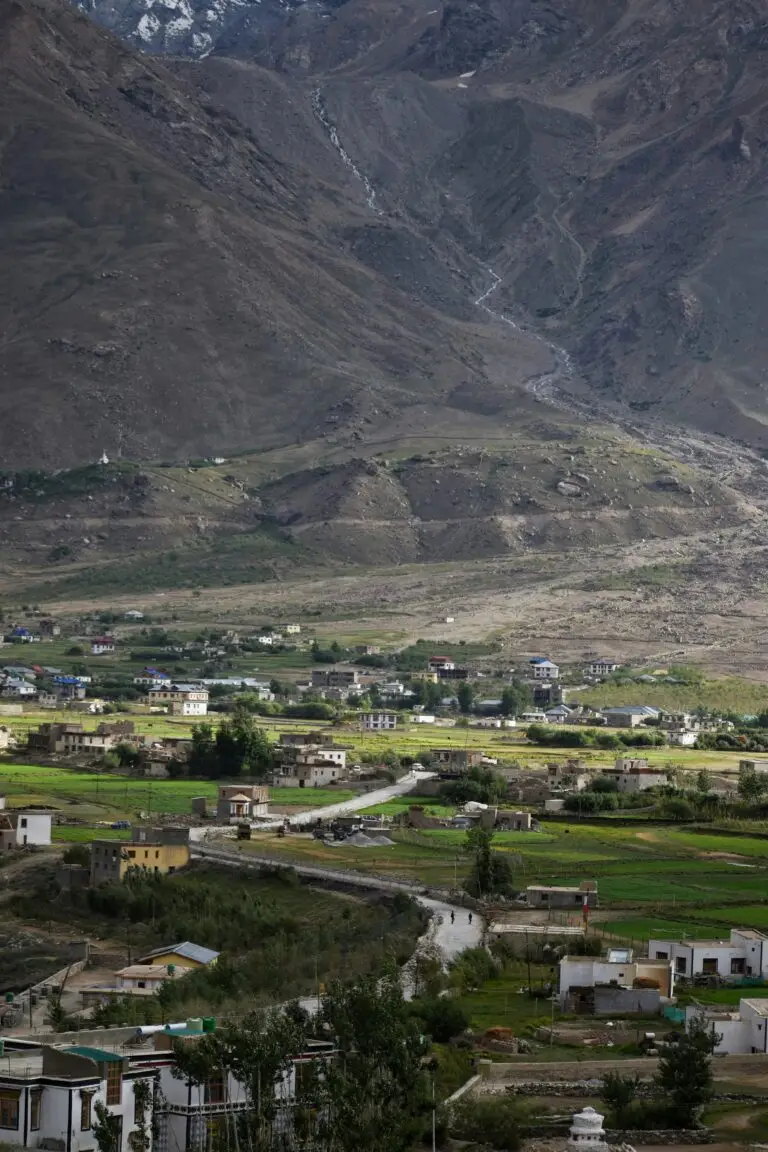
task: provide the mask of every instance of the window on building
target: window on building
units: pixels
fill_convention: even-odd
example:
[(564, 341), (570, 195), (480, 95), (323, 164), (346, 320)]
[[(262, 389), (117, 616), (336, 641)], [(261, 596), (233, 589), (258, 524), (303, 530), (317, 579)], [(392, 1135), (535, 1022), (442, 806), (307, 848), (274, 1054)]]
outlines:
[(155, 854), (155, 858), (158, 859), (159, 859), (160, 855), (160, 851), (158, 850), (156, 850)]
[(136, 854), (134, 850), (128, 850), (128, 856), (130, 859), (134, 859)]
[(27, 827), (27, 818), (25, 817), (21, 817), (20, 820), (20, 825), (23, 829)]
[(681, 974), (685, 974), (687, 970), (687, 961), (686, 957), (676, 957), (675, 962), (675, 969), (676, 973)]
[(718, 963), (717, 958), (704, 958), (702, 962), (702, 973), (707, 974), (712, 974), (716, 975), (718, 971)]
[(30, 1126), (31, 1130), (39, 1130), (40, 1126), (41, 1108), (41, 1103), (42, 1091), (32, 1091), (30, 1095)]
[(19, 1126), (19, 1107), (20, 1091), (4, 1090), (0, 1092), (0, 1129), (18, 1130)]
[(109, 1063), (106, 1067), (106, 1101), (107, 1105), (115, 1105), (120, 1104), (122, 1092), (122, 1077), (123, 1073), (122, 1062), (115, 1061)]
[(656, 959), (663, 960), (669, 960), (669, 955), (668, 951), (657, 950), (655, 956)]
[(731, 958), (730, 971), (732, 975), (744, 975), (746, 968), (746, 963), (744, 958)]
[(80, 1125), (81, 1131), (86, 1131), (91, 1129), (91, 1122), (92, 1104), (93, 1092), (81, 1091), (80, 1095), (81, 1101), (81, 1110)]
[(227, 1098), (226, 1083), (226, 1079), (223, 1074), (211, 1078), (206, 1082), (205, 1089), (205, 1102), (208, 1104), (215, 1104), (226, 1103)]

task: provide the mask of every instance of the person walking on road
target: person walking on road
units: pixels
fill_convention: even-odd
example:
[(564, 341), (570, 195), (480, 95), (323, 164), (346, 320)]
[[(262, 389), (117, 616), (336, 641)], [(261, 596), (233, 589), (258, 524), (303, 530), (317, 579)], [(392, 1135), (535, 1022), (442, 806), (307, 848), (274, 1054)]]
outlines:
[(455, 920), (455, 914), (453, 910), (451, 910), (450, 917), (451, 923), (453, 924)]
[(472, 918), (472, 913), (470, 910), (468, 917), (469, 925), (470, 923), (471, 926), (473, 917)]

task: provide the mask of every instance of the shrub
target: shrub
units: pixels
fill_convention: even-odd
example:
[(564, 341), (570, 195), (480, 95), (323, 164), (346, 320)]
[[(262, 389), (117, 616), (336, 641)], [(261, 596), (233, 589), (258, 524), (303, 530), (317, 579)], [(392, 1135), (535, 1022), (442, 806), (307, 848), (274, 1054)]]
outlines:
[(66, 864), (90, 867), (91, 857), (90, 848), (84, 844), (73, 844), (65, 850), (62, 857), (62, 861)]
[(452, 1138), (486, 1145), (501, 1152), (518, 1152), (522, 1142), (522, 1130), (528, 1115), (528, 1109), (522, 1101), (513, 1097), (465, 1097), (451, 1107), (448, 1114), (448, 1126)]
[(447, 997), (437, 997), (427, 1000), (415, 1001), (413, 1007), (414, 1012), (423, 1023), (424, 1030), (435, 1043), (446, 1043), (469, 1028), (469, 1017), (457, 1001)]

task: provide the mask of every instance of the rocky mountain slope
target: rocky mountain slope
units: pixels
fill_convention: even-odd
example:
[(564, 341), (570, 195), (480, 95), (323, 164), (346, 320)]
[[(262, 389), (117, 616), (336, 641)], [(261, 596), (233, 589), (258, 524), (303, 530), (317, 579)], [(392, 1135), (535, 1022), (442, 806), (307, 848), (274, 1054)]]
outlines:
[[(237, 119), (187, 77), (128, 49), (64, 3), (4, 0), (0, 4), (0, 136), (2, 140), (0, 258), (4, 272), (0, 297), (0, 450), (6, 467), (62, 467), (108, 457), (175, 459), (284, 445), (338, 431), (351, 438), (404, 407), (438, 405), (454, 394), (500, 406), (510, 385), (551, 367), (552, 356), (542, 344), (494, 325), (471, 302), (490, 278), (467, 254), (445, 252), (402, 221), (372, 218), (310, 103), (256, 78), (295, 129), (293, 151), (273, 152), (268, 131)], [(366, 252), (381, 245), (405, 250), (423, 272), (418, 285), (379, 273)], [(515, 367), (501, 376), (493, 366), (510, 353)]]
[[(88, 242), (67, 201), (51, 207), (56, 227), (67, 221), (65, 266), (116, 277), (65, 287), (51, 332), (35, 332), (37, 348), (17, 346), (4, 371), (54, 375), (58, 398), (72, 389), (98, 407), (108, 392), (119, 429), (110, 439), (104, 419), (89, 430), (88, 453), (101, 444), (137, 456), (262, 447), (350, 424), (390, 417), (426, 391), (438, 405), (458, 394), (471, 408), (555, 368), (535, 394), (584, 396), (601, 410), (616, 401), (636, 412), (766, 446), (765, 337), (761, 304), (766, 286), (765, 138), (768, 131), (768, 22), (759, 0), (573, 0), (559, 4), (531, 0), (331, 0), (318, 3), (89, 0), (89, 15), (156, 57), (132, 55), (67, 18), (64, 8), (25, 5), (25, 19), (64, 29), (62, 54), (37, 48), (35, 82), (18, 47), (4, 45), (21, 100), (39, 83), (27, 121), (71, 142), (45, 158), (47, 174), (62, 164), (61, 197), (72, 181), (73, 147), (96, 119), (102, 131), (87, 143), (90, 153), (111, 152), (102, 162), (77, 166), (90, 174)], [(488, 304), (568, 353), (576, 370), (540, 341), (529, 342), (471, 306), (492, 281), (489, 266), (502, 280)], [(133, 234), (120, 267), (105, 205), (122, 220), (142, 215), (144, 236)], [(187, 421), (181, 395), (193, 392), (206, 408), (207, 435)], [(32, 280), (56, 284), (60, 270), (33, 245)], [(28, 164), (9, 178), (28, 204), (37, 192)], [(53, 318), (46, 287), (41, 308), (16, 304), (10, 330), (28, 314)], [(60, 57), (77, 46), (79, 85), (68, 85)], [(22, 229), (23, 245), (51, 224), (45, 214)], [(126, 146), (145, 170), (124, 181)], [(76, 445), (85, 407), (77, 399), (69, 439)], [(60, 463), (83, 456), (80, 446), (65, 454), (46, 446), (47, 457)], [(4, 93), (6, 124), (19, 119), (12, 93)], [(291, 403), (285, 409), (275, 380), (287, 380)], [(302, 300), (291, 299), (291, 285), (300, 282)], [(174, 426), (162, 432), (169, 405)]]
[[(230, 571), (318, 559), (391, 563), (607, 544), (714, 529), (752, 514), (728, 486), (728, 472), (676, 474), (674, 460), (623, 463), (627, 431), (684, 456), (714, 449), (707, 433), (768, 448), (764, 323), (768, 101), (768, 24), (757, 0), (567, 0), (314, 0), (303, 3), (178, 0), (89, 0), (88, 16), (64, 0), (0, 0), (0, 444), (7, 488), (4, 544), (23, 562), (99, 564), (129, 547), (144, 558), (170, 541), (224, 558)], [(55, 470), (89, 464), (104, 452), (121, 467), (156, 470), (141, 492), (122, 474), (107, 499), (94, 475), (82, 494), (49, 486)], [(237, 459), (248, 499), (210, 500), (185, 469), (212, 455)], [(176, 495), (157, 475), (158, 460), (177, 466)], [(470, 454), (498, 440), (511, 459)], [(763, 474), (752, 457), (748, 499)]]

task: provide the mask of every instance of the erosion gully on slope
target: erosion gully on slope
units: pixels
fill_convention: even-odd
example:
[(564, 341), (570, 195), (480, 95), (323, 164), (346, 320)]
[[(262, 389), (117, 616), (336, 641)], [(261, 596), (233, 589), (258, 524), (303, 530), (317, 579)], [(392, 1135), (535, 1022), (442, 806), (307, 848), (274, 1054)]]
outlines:
[[(524, 382), (525, 388), (538, 399), (569, 414), (591, 420), (600, 419), (619, 428), (636, 440), (659, 449), (719, 476), (731, 477), (736, 455), (748, 474), (758, 471), (764, 477), (763, 460), (756, 452), (731, 442), (723, 442), (702, 432), (692, 436), (684, 429), (649, 418), (643, 426), (638, 426), (618, 404), (581, 400), (561, 386), (575, 377), (576, 369), (572, 358), (567, 350), (538, 333), (520, 325), (510, 317), (491, 308), (488, 301), (503, 284), (502, 278), (491, 267), (480, 264), (491, 279), (490, 285), (473, 303), (492, 318), (507, 325), (519, 333), (544, 344), (554, 356), (555, 370), (531, 378)], [(379, 206), (376, 190), (370, 180), (356, 165), (342, 143), (318, 87), (312, 93), (312, 108), (343, 163), (364, 187), (368, 207), (380, 217), (385, 213)], [(557, 215), (565, 205), (561, 205), (554, 213), (555, 222), (580, 250), (583, 262), (585, 254), (575, 237), (567, 230)]]
[[(537, 333), (521, 326), (510, 317), (491, 308), (486, 301), (502, 286), (503, 280), (492, 268), (480, 265), (493, 282), (473, 303), (495, 320), (506, 324), (519, 333), (544, 344), (555, 358), (555, 370), (532, 378), (525, 382), (526, 389), (538, 398), (556, 406), (573, 410), (573, 405), (567, 405), (556, 394), (557, 383), (574, 377), (574, 366), (570, 354), (564, 349)], [(330, 117), (322, 96), (321, 88), (316, 88), (312, 95), (312, 108), (343, 163), (364, 186), (367, 206), (379, 216), (384, 214), (378, 204), (376, 191), (370, 180), (357, 166), (341, 142), (337, 129)]]

